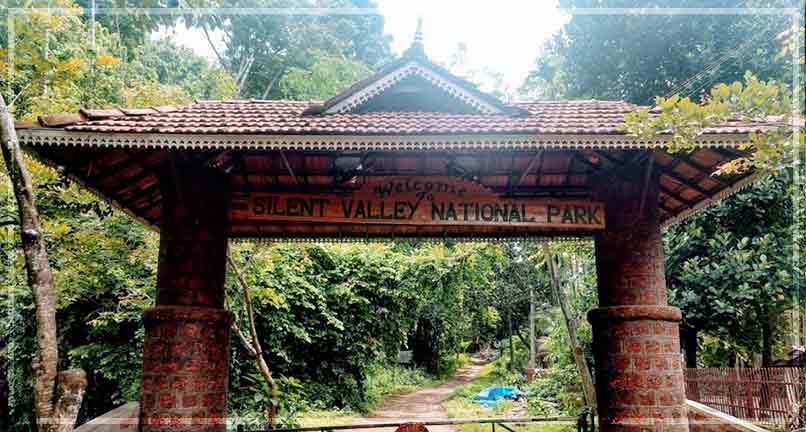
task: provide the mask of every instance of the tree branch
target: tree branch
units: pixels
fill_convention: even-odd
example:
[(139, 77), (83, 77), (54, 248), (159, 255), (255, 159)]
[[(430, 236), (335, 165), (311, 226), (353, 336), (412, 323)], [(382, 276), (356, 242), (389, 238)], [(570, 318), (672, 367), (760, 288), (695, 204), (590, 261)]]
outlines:
[(551, 286), (560, 305), (565, 321), (566, 327), (571, 344), (576, 364), (582, 381), (583, 393), (586, 405), (596, 407), (596, 401), (595, 390), (592, 377), (583, 353), (582, 348), (578, 341), (576, 331), (576, 319), (571, 310), (564, 292), (562, 288), (558, 270), (555, 265), (548, 241), (543, 243), (542, 246), (544, 256), (551, 281)]
[(222, 55), (221, 55), (213, 42), (211, 37), (207, 28), (207, 24), (205, 22), (201, 22), (201, 27), (203, 31), (204, 36), (215, 55), (219, 63), (222, 68), (225, 66)]
[(280, 69), (276, 72), (267, 86), (264, 90), (264, 92), (262, 96), (262, 100), (267, 98), (270, 91), (272, 90), (276, 83), (282, 75), (285, 70), (285, 67), (280, 67)]
[[(267, 415), (270, 427), (274, 429), (276, 418), (276, 412), (278, 403), (277, 392), (277, 387), (266, 362), (262, 354), (262, 349), (259, 340), (255, 324), (253, 308), (249, 292), (249, 288), (243, 276), (242, 272), (230, 255), (227, 255), (227, 263), (234, 273), (237, 281), (241, 289), (240, 291), (243, 303), (247, 313), (247, 317), (249, 325), (249, 330), (251, 338), (251, 348), (247, 348), (257, 361), (259, 370), (270, 390), (270, 406)], [(237, 325), (233, 319), (233, 326), (244, 344), (250, 346), (245, 336)]]

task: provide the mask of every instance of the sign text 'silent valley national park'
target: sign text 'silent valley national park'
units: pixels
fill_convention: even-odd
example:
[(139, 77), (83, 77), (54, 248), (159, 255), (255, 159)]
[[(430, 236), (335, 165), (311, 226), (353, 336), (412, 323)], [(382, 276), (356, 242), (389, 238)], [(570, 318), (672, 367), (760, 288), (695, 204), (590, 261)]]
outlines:
[(356, 191), (347, 193), (312, 194), (255, 192), (248, 195), (246, 206), (233, 211), (233, 217), (240, 220), (261, 221), (293, 221), (307, 223), (422, 225), (465, 225), (522, 226), (589, 230), (604, 229), (605, 211), (602, 203), (584, 200), (501, 197), (470, 181), (451, 177), (391, 178), (378, 177), (372, 180)]

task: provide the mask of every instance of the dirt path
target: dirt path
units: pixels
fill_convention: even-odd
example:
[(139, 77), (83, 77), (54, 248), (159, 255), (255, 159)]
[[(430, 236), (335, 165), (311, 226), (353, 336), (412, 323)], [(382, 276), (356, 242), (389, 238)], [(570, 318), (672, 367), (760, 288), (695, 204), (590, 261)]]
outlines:
[[(484, 364), (470, 364), (458, 370), (452, 378), (439, 386), (426, 388), (414, 392), (390, 396), (381, 406), (367, 417), (357, 420), (353, 424), (363, 424), (397, 422), (422, 422), (432, 420), (448, 420), (448, 414), (440, 404), (448, 398), (455, 389), (469, 382), (479, 374)], [(433, 426), (428, 428), (430, 432), (453, 432), (456, 430), (449, 426)], [(396, 428), (375, 428), (371, 429), (359, 429), (356, 431), (371, 432), (393, 432)]]

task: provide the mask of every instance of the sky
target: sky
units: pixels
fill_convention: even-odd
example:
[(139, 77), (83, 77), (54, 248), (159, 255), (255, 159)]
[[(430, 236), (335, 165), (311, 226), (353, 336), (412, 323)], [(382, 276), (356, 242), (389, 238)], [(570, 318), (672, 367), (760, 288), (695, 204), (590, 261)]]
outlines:
[[(503, 75), (505, 85), (513, 89), (518, 88), (534, 65), (540, 46), (570, 18), (557, 10), (557, 0), (499, 0), (495, 2), (468, 0), (376, 0), (379, 10), (385, 19), (385, 32), (393, 37), (392, 49), (397, 54), (402, 53), (412, 42), (418, 17), (422, 17), (425, 49), (430, 58), (438, 63), (448, 64), (460, 45), (465, 44), (465, 67), (452, 72), (466, 76), (470, 70), (488, 69)], [(185, 29), (181, 24), (171, 33), (177, 42), (210, 59), (215, 59), (211, 49), (198, 31)]]

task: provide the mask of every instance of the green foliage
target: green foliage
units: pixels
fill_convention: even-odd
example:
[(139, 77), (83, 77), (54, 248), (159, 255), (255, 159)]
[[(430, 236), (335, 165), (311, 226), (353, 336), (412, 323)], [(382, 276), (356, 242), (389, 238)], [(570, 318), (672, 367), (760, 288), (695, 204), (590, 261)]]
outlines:
[[(225, 47), (221, 52), (220, 62), (237, 81), (240, 96), (247, 98), (274, 99), (285, 97), (302, 100), (302, 95), (287, 93), (298, 84), (300, 77), (320, 60), (319, 52), (351, 64), (362, 64), (368, 67), (375, 67), (390, 57), (390, 37), (383, 35), (383, 19), (375, 14), (291, 15), (232, 15), (225, 17), (213, 15), (197, 14), (185, 17), (186, 21), (198, 28), (223, 31)], [(309, 2), (301, 0), (188, 0), (187, 4), (197, 7), (258, 7), (307, 8), (312, 6)], [(315, 3), (317, 7), (350, 8), (373, 7), (372, 3), (366, 1), (342, 0), (328, 0)], [(287, 81), (293, 82), (282, 90), (276, 85), (279, 79), (290, 72), (292, 76)], [(302, 91), (322, 91), (323, 88), (307, 88)]]
[[(476, 394), (488, 387), (517, 385), (522, 382), (522, 376), (518, 373), (514, 373), (503, 363), (505, 359), (501, 358), (484, 366), (478, 375), (470, 382), (456, 389), (442, 405), (446, 410), (451, 418), (461, 419), (484, 418), (497, 418), (509, 416), (515, 404), (510, 401), (503, 401), (496, 406), (488, 408), (483, 406), (473, 399)], [(536, 383), (525, 389), (531, 393), (528, 399), (528, 413), (517, 415), (521, 417), (545, 417), (556, 416), (565, 414), (556, 408), (559, 406), (548, 398), (558, 392), (552, 389), (557, 386), (557, 381), (551, 381), (547, 375), (543, 383)], [(521, 429), (534, 432), (545, 431), (560, 431), (573, 430), (573, 426), (550, 424), (532, 424)], [(469, 424), (457, 427), (463, 432), (483, 432), (490, 429), (488, 425)], [(575, 375), (574, 371), (568, 375)]]
[(779, 176), (766, 178), (744, 191), (667, 230), (665, 234), (666, 246), (666, 270), (671, 303), (683, 309), (683, 328), (704, 332), (731, 345), (731, 353), (749, 362), (751, 353), (759, 353), (759, 342), (762, 338), (760, 322), (773, 320), (772, 326), (780, 326), (784, 321), (775, 319), (791, 306), (797, 287), (793, 282), (795, 276), (791, 258), (793, 243), (791, 228), (793, 221), (791, 172), (783, 171)]
[[(0, 44), (0, 79), (4, 84), (3, 91), (8, 93), (8, 101), (14, 101), (12, 108), (16, 118), (33, 119), (40, 115), (62, 112), (75, 112), (84, 107), (92, 108), (114, 106), (138, 107), (189, 103), (195, 98), (212, 99), (224, 99), (232, 96), (236, 89), (234, 80), (223, 70), (211, 67), (206, 61), (185, 48), (180, 48), (168, 40), (147, 41), (134, 45), (129, 52), (121, 46), (132, 42), (126, 33), (114, 33), (100, 24), (96, 24), (95, 48), (90, 44), (90, 24), (83, 19), (83, 10), (70, 0), (59, 0), (51, 6), (63, 8), (64, 14), (48, 14), (44, 8), (34, 9), (0, 22), (0, 29), (4, 39), (9, 33), (8, 22), (14, 26), (14, 45)], [(13, 65), (6, 64), (8, 59), (13, 59)]]
[[(463, 302), (470, 286), (480, 290), (493, 287), (490, 260), (500, 256), (499, 248), (489, 245), (464, 244), (451, 247), (430, 245), (415, 248), (391, 243), (366, 245), (312, 245), (278, 244), (267, 246), (239, 246), (233, 249), (240, 260), (247, 261), (245, 277), (250, 287), (264, 354), (274, 373), (280, 376), (293, 377), (303, 383), (305, 408), (349, 407), (360, 412), (368, 410), (390, 391), (423, 384), (425, 377), (420, 371), (410, 373), (384, 366), (397, 357), (398, 350), (415, 341), (421, 341), (420, 359), (433, 375), (444, 376), (452, 372), (463, 360), (457, 353), (466, 341), (475, 338), (465, 317), (479, 316), (489, 306)], [(266, 392), (244, 377), (256, 374), (254, 363), (239, 345), (234, 345), (231, 378), (232, 385), (250, 390), (234, 396), (236, 409), (247, 410), (253, 405), (252, 394)], [(231, 306), (238, 317), (243, 317), (242, 305), (232, 300)], [(228, 280), (227, 291), (235, 292), (234, 281)], [(416, 335), (428, 335), (419, 340)]]
[(752, 155), (738, 158), (720, 166), (716, 174), (732, 174), (754, 168), (766, 171), (774, 171), (791, 164), (795, 156), (790, 130), (792, 111), (792, 105), (787, 87), (773, 81), (763, 82), (747, 71), (743, 82), (735, 81), (731, 85), (719, 84), (713, 87), (703, 103), (699, 104), (686, 97), (675, 95), (668, 98), (657, 97), (654, 104), (662, 110), (658, 115), (650, 115), (648, 109), (627, 114), (622, 129), (634, 136), (647, 138), (660, 134), (671, 135), (670, 152), (693, 151), (698, 145), (698, 139), (707, 127), (720, 125), (732, 121), (769, 123), (770, 118), (776, 119), (775, 123), (768, 125), (765, 132), (751, 134), (750, 141), (742, 150), (753, 148)]
[[(651, 104), (657, 94), (678, 93), (698, 100), (702, 89), (708, 90), (711, 83), (737, 81), (750, 69), (765, 80), (791, 81), (791, 65), (775, 59), (781, 45), (775, 35), (789, 28), (791, 20), (788, 16), (673, 14), (666, 15), (615, 14), (611, 15), (575, 15), (543, 48), (532, 71), (520, 92), (529, 98), (593, 98), (609, 100), (623, 100), (642, 105)], [(561, 0), (559, 6), (569, 8), (687, 8), (792, 6), (790, 1), (684, 0)], [(694, 75), (708, 70), (698, 80), (688, 81)]]
[[(64, 367), (82, 367), (87, 371), (90, 388), (79, 421), (97, 416), (126, 401), (136, 398), (139, 391), (143, 334), (140, 315), (144, 308), (153, 303), (154, 277), (156, 266), (156, 236), (123, 214), (113, 211), (77, 186), (65, 181), (57, 172), (30, 160), (28, 166), (34, 176), (40, 214), (46, 234), (55, 284), (58, 290), (57, 319), (59, 323), (59, 342)], [(32, 393), (30, 389), (30, 364), (34, 351), (34, 323), (29, 318), (21, 321), (13, 319), (7, 322), (9, 338), (0, 340), (3, 370), (9, 378), (7, 383), (0, 380), (0, 393), (8, 393), (11, 417), (0, 419), (0, 423), (15, 420), (3, 430), (28, 430), (31, 424)], [(11, 317), (33, 316), (33, 304), (26, 281), (16, 224), (3, 229), (3, 253), (11, 267), (3, 275), (2, 285), (8, 289), (0, 292), (0, 299)], [(9, 188), (3, 187), (0, 191), (0, 202), (6, 209), (14, 204)], [(4, 185), (8, 180), (2, 171), (0, 180)], [(15, 212), (8, 211), (9, 217), (17, 218)]]
[(321, 51), (313, 51), (312, 56), (313, 63), (309, 69), (294, 67), (290, 68), (282, 77), (279, 82), (279, 89), (283, 98), (301, 100), (325, 100), (348, 88), (352, 84), (366, 78), (370, 73), (370, 69), (361, 63), (337, 56), (331, 56)]
[(414, 361), (433, 374), (440, 376), (451, 375), (458, 365), (454, 354), (464, 351), (468, 344), (479, 343), (483, 329), (477, 325), (483, 313), (487, 313), (497, 279), (497, 271), (504, 256), (502, 248), (490, 245), (459, 244), (454, 246), (430, 245), (414, 251), (410, 265), (402, 275), (402, 283), (406, 290), (416, 292), (421, 300), (416, 313), (417, 321), (409, 340), (410, 347), (413, 351)]

